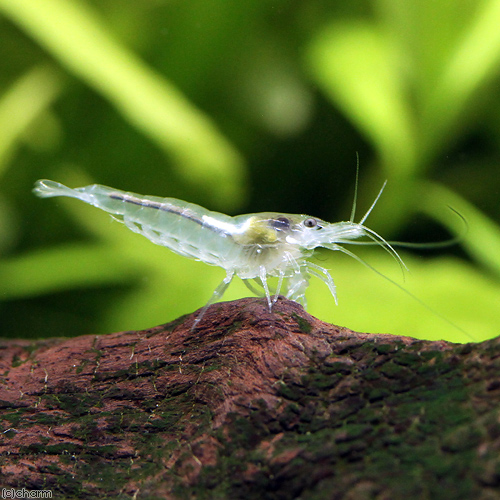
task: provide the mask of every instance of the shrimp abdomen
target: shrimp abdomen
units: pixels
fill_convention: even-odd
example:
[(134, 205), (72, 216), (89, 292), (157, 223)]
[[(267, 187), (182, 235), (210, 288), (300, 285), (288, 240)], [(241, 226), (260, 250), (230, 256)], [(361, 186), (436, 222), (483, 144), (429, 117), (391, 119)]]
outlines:
[(63, 196), (75, 198), (108, 212), (134, 232), (141, 234), (156, 244), (164, 246), (181, 255), (225, 268), (227, 263), (225, 257), (226, 253), (233, 253), (233, 248), (236, 244), (231, 236), (230, 229), (233, 223), (233, 217), (207, 210), (200, 206), (173, 198), (163, 198), (151, 196), (143, 196), (96, 184), (73, 189), (55, 181), (40, 180), (35, 184), (34, 193), (41, 197), (50, 197)]

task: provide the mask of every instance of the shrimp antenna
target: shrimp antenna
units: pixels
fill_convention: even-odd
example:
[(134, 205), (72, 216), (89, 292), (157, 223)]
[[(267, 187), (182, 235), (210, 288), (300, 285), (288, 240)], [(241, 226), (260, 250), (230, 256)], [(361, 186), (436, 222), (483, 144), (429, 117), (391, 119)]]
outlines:
[(378, 201), (382, 194), (386, 186), (387, 182), (387, 179), (383, 184), (377, 196), (368, 210), (363, 217), (359, 223), (361, 225), (363, 224), (365, 220), (366, 220)]
[(356, 152), (356, 157), (357, 161), (356, 168), (356, 177), (355, 182), (354, 197), (353, 202), (350, 219), (350, 222), (354, 222), (356, 208), (357, 202), (358, 189), (359, 171), (359, 154), (360, 153)]
[[(448, 205), (447, 208), (462, 220), (464, 227), (463, 231), (458, 235), (443, 241), (425, 243), (411, 242), (406, 242), (394, 240), (385, 240), (386, 243), (392, 246), (404, 248), (428, 249), (445, 248), (460, 243), (468, 232), (469, 226), (465, 217), (452, 207)], [(354, 245), (380, 245), (380, 241), (349, 241), (349, 244)]]
[[(350, 218), (350, 222), (354, 222), (355, 214), (356, 210), (358, 193), (359, 175), (359, 154), (357, 151), (356, 154), (357, 161), (356, 168), (356, 176), (355, 183), (354, 196), (352, 208)], [(375, 206), (382, 194), (384, 190), (387, 183), (387, 179), (383, 184), (377, 196), (372, 204), (359, 223), (361, 226), (369, 215)]]
[(422, 243), (405, 242), (397, 241), (389, 241), (390, 244), (400, 247), (405, 248), (419, 248), (426, 249), (443, 248), (448, 247), (461, 242), (465, 237), (469, 230), (469, 226), (467, 221), (464, 216), (452, 207), (448, 205), (447, 208), (460, 218), (465, 228), (458, 235), (443, 241), (438, 242)]

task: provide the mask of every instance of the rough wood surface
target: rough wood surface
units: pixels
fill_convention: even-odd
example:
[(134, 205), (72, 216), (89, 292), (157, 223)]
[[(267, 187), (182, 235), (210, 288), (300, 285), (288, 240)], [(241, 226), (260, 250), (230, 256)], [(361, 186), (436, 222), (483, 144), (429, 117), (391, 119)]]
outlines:
[(262, 299), (245, 299), (211, 306), (196, 331), (190, 331), (195, 314), (149, 330), (41, 341), (5, 341), (0, 344), (0, 486), (33, 489), (52, 489), (54, 498), (291, 499), (432, 499), (500, 499), (500, 340), (496, 339), (478, 344), (456, 345), (445, 342), (425, 342), (406, 337), (357, 333), (316, 320), (295, 303), (280, 298), (271, 315)]

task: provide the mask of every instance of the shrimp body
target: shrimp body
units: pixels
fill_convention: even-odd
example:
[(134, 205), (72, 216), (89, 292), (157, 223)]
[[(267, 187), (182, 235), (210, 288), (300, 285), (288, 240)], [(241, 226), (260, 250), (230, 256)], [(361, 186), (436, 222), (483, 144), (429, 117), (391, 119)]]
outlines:
[[(340, 251), (357, 258), (342, 246), (362, 237), (366, 237), (383, 247), (403, 265), (399, 256), (388, 242), (363, 224), (381, 195), (384, 185), (371, 207), (359, 223), (353, 222), (354, 206), (350, 221), (333, 223), (305, 215), (274, 213), (261, 213), (241, 215), (233, 217), (206, 209), (200, 206), (175, 199), (139, 195), (96, 184), (74, 189), (50, 180), (38, 180), (33, 191), (40, 197), (66, 196), (76, 198), (106, 211), (133, 231), (143, 235), (156, 244), (164, 246), (181, 255), (223, 268), (226, 272), (226, 276), (199, 315), (193, 327), (200, 321), (207, 307), (221, 297), (235, 275), (243, 279), (249, 288), (255, 292), (249, 280), (254, 280), (263, 288), (270, 310), (280, 293), (306, 306), (305, 294), (311, 275), (318, 277), (326, 284), (337, 303), (335, 286), (329, 271), (308, 260), (317, 246)], [(268, 277), (278, 277), (278, 284), (272, 297), (267, 282)]]

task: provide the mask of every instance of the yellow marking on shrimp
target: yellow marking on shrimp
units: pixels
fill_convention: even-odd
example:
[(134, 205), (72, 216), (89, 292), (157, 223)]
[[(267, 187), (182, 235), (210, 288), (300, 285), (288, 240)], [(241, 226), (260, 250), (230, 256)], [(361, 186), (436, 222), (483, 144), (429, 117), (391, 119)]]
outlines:
[(262, 220), (255, 216), (249, 218), (243, 232), (233, 235), (233, 239), (239, 244), (244, 245), (260, 245), (258, 244), (266, 245), (275, 243), (277, 240), (277, 231), (269, 227), (267, 220)]

